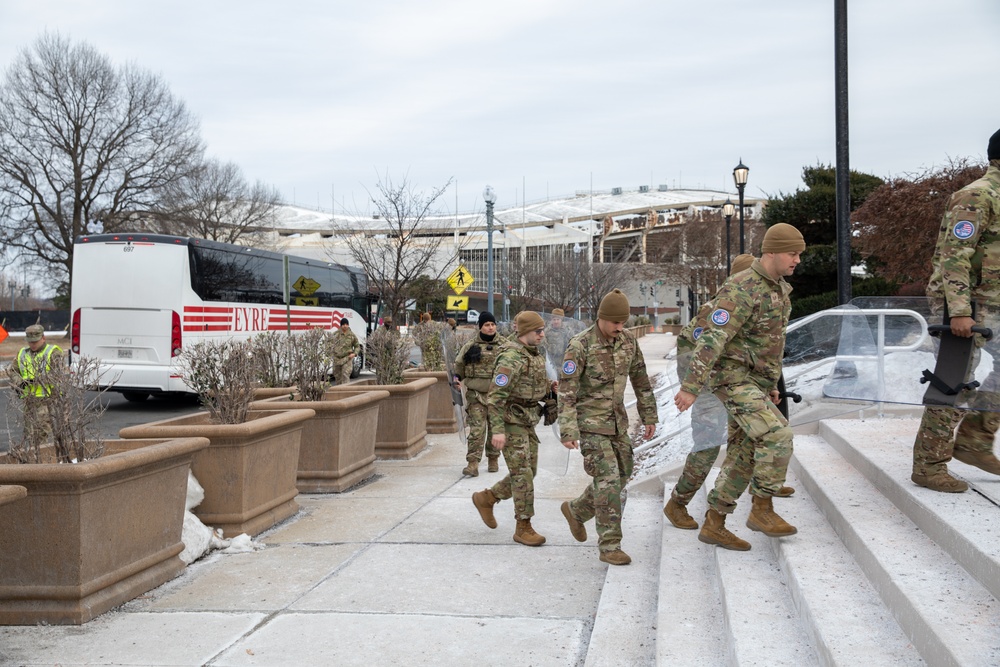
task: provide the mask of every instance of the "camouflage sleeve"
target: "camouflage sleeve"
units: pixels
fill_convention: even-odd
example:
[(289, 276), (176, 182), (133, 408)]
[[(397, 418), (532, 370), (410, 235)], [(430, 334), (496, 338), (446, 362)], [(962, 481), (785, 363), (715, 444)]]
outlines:
[(655, 396), (654, 396), (641, 349), (636, 341), (636, 351), (629, 369), (629, 375), (632, 386), (637, 399), (637, 409), (643, 425), (652, 425), (658, 423), (658, 414)]
[(355, 355), (359, 355), (361, 352), (361, 345), (359, 340), (357, 336), (351, 331), (352, 341), (352, 351)]
[(580, 439), (577, 410), (577, 396), (579, 389), (579, 380), (586, 368), (586, 351), (581, 339), (573, 338), (568, 345), (560, 372), (560, 377), (558, 389), (558, 423), (561, 440), (566, 442)]
[(966, 191), (959, 191), (953, 195), (943, 219), (939, 235), (936, 259), (940, 268), (944, 294), (950, 317), (972, 316), (971, 287), (975, 282), (973, 274), (977, 251), (977, 246), (984, 226), (980, 208), (973, 193)]
[(709, 316), (704, 331), (699, 338), (692, 354), (688, 371), (681, 384), (681, 390), (694, 394), (700, 393), (707, 382), (710, 374), (729, 341), (737, 334), (751, 313), (753, 306), (750, 295), (734, 281), (726, 281), (715, 299), (715, 308)]
[(497, 434), (503, 434), (505, 431), (503, 414), (510, 396), (511, 387), (519, 375), (519, 370), (516, 357), (516, 351), (511, 348), (503, 350), (497, 360), (494, 376), (487, 395), (487, 401), (488, 419), (491, 431)]
[(465, 366), (464, 356), (473, 343), (477, 340), (473, 339), (464, 344), (458, 352), (456, 356), (454, 369), (455, 375), (461, 379), (464, 378)]

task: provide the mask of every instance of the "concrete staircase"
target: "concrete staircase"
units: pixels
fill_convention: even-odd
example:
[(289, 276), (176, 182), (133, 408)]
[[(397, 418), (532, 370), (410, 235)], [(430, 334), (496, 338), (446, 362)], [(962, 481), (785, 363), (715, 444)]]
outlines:
[[(788, 483), (798, 490), (791, 498), (774, 500), (776, 511), (799, 529), (798, 535), (783, 539), (769, 538), (744, 526), (750, 505), (747, 496), (726, 525), (753, 545), (750, 552), (732, 552), (700, 543), (696, 531), (676, 530), (662, 515), (663, 498), (670, 493), (674, 479), (661, 479), (656, 493), (648, 493), (649, 483), (633, 489), (624, 520), (625, 549), (639, 555), (628, 568), (609, 568), (587, 655), (587, 665), (920, 665), (947, 666), (1000, 665), (1000, 478), (954, 461), (949, 469), (972, 487), (966, 494), (941, 494), (917, 487), (909, 481), (912, 444), (918, 423), (915, 419), (828, 420), (819, 424), (816, 434), (797, 434)], [(706, 488), (688, 506), (700, 524), (706, 510)], [(623, 604), (612, 602), (631, 595), (631, 617), (622, 619)], [(655, 627), (653, 646), (648, 635), (636, 629)]]

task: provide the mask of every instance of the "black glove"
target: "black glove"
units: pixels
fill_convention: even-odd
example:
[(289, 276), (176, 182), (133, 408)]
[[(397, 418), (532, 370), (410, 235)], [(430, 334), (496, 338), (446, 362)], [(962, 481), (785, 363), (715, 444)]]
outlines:
[(467, 364), (475, 364), (481, 361), (482, 357), (482, 351), (480, 345), (472, 345), (466, 352), (462, 360)]

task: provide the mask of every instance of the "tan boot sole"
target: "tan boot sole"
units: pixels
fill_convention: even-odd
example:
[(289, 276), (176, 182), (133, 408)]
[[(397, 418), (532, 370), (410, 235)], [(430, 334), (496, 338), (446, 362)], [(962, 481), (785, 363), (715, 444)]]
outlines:
[(512, 537), (514, 541), (529, 547), (537, 547), (542, 546), (545, 542), (545, 538), (539, 535), (540, 541), (528, 541), (516, 534)]
[(575, 540), (579, 542), (585, 542), (587, 539), (587, 534), (586, 529), (583, 523), (578, 521), (572, 514), (568, 502), (564, 502), (561, 506), (561, 510), (568, 523), (571, 533)]
[[(699, 528), (698, 524), (692, 517), (688, 516), (687, 519), (690, 523), (686, 523), (674, 519), (668, 511), (669, 503), (663, 509), (664, 515), (670, 522), (673, 526), (679, 529), (690, 530), (694, 530)], [(679, 505), (678, 505), (678, 507), (684, 507)]]
[(741, 540), (735, 543), (729, 542), (725, 543), (711, 536), (707, 536), (703, 533), (699, 533), (698, 537), (699, 541), (707, 544), (714, 545), (730, 550), (741, 551), (749, 551), (753, 547), (748, 542)]

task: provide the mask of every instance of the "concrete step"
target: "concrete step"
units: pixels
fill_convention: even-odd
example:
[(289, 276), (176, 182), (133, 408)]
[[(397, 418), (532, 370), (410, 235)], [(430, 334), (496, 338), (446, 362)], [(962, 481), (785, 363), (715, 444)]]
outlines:
[[(1000, 665), (1000, 604), (995, 596), (953, 560), (951, 556), (895, 505), (832, 446), (819, 436), (797, 436), (791, 469), (837, 534), (897, 622), (929, 665)], [(859, 433), (858, 447), (867, 447), (875, 441), (869, 429)], [(806, 540), (808, 532), (795, 537)], [(831, 435), (825, 426), (820, 431)]]
[[(622, 528), (623, 538), (622, 547), (633, 559), (628, 566), (608, 566), (585, 659), (585, 666), (600, 667), (619, 664), (623, 667), (643, 667), (654, 663), (657, 644), (657, 582), (660, 572), (660, 523), (657, 517), (663, 502), (659, 496), (630, 494), (623, 513)], [(596, 561), (599, 557), (594, 522), (587, 524), (589, 546)]]
[[(817, 650), (794, 606), (790, 591), (776, 555), (769, 545), (770, 538), (745, 526), (750, 504), (746, 495), (735, 512), (727, 518), (726, 525), (734, 533), (751, 543), (752, 549), (746, 552), (732, 551), (700, 543), (706, 555), (714, 560), (722, 604), (727, 650), (726, 662), (731, 665), (794, 665), (801, 667), (820, 664)], [(700, 494), (713, 487), (719, 470), (714, 468)]]
[(916, 486), (910, 481), (913, 442), (920, 420), (906, 419), (827, 422), (821, 426), (821, 435), (891, 501), (901, 511), (996, 597), (1000, 600), (1000, 477), (956, 461), (949, 464), (950, 472), (970, 483), (971, 491), (961, 494), (940, 493)]
[(863, 572), (794, 473), (790, 469), (786, 483), (798, 490), (792, 497), (774, 500), (775, 509), (780, 515), (799, 529), (799, 533), (788, 538), (769, 538), (770, 547), (774, 550), (799, 615), (817, 650), (820, 662), (823, 666), (892, 665), (911, 667), (926, 664), (869, 582)]
[[(656, 510), (661, 526), (661, 548), (658, 590), (656, 653), (658, 665), (725, 665), (726, 643), (722, 622), (723, 612), (714, 559), (710, 557), (710, 547), (697, 540), (698, 530), (678, 530), (662, 515), (662, 508), (676, 480), (666, 483), (662, 502)], [(706, 510), (705, 497), (703, 493), (695, 497), (687, 509), (701, 525)]]

